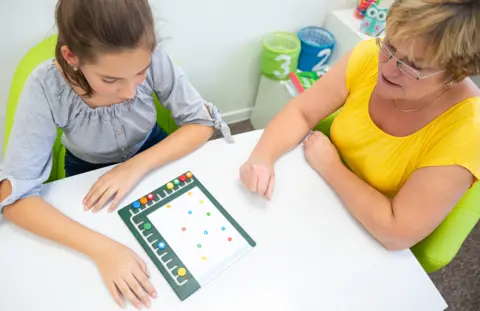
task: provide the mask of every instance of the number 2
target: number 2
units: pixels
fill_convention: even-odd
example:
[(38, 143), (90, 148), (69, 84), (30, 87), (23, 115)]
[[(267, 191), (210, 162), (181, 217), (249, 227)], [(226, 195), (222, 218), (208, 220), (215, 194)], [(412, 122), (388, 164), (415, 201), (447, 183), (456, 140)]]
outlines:
[(322, 67), (326, 62), (331, 54), (331, 49), (325, 49), (321, 51), (320, 51), (317, 56), (319, 58), (323, 57), (321, 60), (317, 65), (313, 67), (312, 71), (319, 71), (323, 68)]
[(286, 76), (289, 72), (290, 71), (291, 57), (287, 55), (284, 54), (278, 55), (275, 60), (278, 62), (284, 61), (281, 67), (283, 69), (283, 73), (282, 73), (277, 70), (276, 69), (273, 73), (276, 77), (281, 78)]

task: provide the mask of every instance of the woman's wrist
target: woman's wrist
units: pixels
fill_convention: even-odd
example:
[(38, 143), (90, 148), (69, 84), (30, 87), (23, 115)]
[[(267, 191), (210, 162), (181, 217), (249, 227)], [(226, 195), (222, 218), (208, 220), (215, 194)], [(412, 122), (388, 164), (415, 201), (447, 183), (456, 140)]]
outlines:
[(262, 162), (267, 163), (272, 165), (276, 162), (276, 158), (267, 150), (263, 150), (257, 146), (252, 152), (250, 155), (249, 160), (253, 160)]

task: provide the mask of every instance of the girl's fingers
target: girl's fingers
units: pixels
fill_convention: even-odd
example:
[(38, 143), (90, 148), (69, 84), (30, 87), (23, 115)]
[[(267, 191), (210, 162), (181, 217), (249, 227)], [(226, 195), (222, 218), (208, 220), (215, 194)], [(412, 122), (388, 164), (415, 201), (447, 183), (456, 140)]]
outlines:
[(85, 201), (85, 208), (86, 210), (90, 210), (98, 200), (103, 193), (110, 187), (102, 183), (98, 185), (96, 184), (93, 186), (87, 195)]
[(126, 306), (125, 302), (118, 288), (115, 283), (114, 284), (113, 282), (109, 284), (108, 289), (111, 295), (116, 302), (121, 308), (125, 308)]
[(113, 212), (118, 206), (121, 200), (124, 197), (125, 191), (121, 189), (119, 190), (118, 190), (109, 208), (108, 207), (108, 212)]
[[(151, 306), (150, 298), (148, 296), (146, 291), (140, 282), (134, 275), (135, 274), (125, 275), (124, 279), (133, 293), (139, 300), (142, 304), (148, 308), (152, 307)], [(144, 277), (146, 275), (142, 273), (139, 268), (134, 272), (139, 275), (139, 277), (143, 274)]]
[(129, 285), (125, 281), (121, 279), (115, 283), (122, 294), (124, 298), (132, 303), (137, 309), (142, 309), (143, 305), (136, 295), (134, 294)]
[(132, 254), (134, 258), (135, 259), (142, 270), (147, 276), (148, 278), (149, 276), (145, 262), (136, 254), (132, 252)]
[(142, 267), (139, 267), (133, 271), (133, 275), (143, 288), (152, 298), (156, 298), (156, 292), (154, 288), (150, 282), (146, 273), (140, 268)]
[(97, 202), (93, 205), (92, 210), (95, 213), (101, 210), (109, 199), (117, 192), (114, 187), (109, 187), (101, 196)]

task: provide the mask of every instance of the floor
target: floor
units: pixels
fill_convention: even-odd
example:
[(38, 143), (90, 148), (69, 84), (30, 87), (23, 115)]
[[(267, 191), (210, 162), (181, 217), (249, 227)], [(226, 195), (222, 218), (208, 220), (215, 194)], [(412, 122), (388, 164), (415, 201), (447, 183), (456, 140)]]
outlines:
[[(441, 293), (449, 306), (447, 311), (480, 311), (480, 224), (477, 225), (463, 245), (456, 257), (449, 265), (437, 272), (430, 274), (430, 278)], [(230, 125), (232, 134), (236, 134), (254, 130), (249, 121), (244, 121)], [(213, 138), (219, 138), (221, 135), (217, 133)]]

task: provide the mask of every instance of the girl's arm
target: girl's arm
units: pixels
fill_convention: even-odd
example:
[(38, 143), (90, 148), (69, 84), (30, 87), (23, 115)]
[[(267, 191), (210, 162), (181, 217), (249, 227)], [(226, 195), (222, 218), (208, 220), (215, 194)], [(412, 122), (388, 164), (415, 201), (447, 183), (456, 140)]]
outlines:
[[(65, 216), (38, 196), (32, 196), (24, 199), (19, 200), (12, 204), (5, 207), (3, 211), (4, 218), (26, 230), (42, 237), (67, 246), (75, 250), (90, 256), (97, 254), (107, 245), (112, 241), (102, 235), (91, 230), (77, 223)], [(2, 202), (11, 192), (11, 186), (9, 180), (5, 180), (0, 183), (0, 197)]]
[(346, 83), (346, 75), (348, 62), (350, 57), (350, 53), (348, 53), (324, 76), (319, 79), (313, 86), (287, 104), (272, 120), (265, 129), (258, 143), (252, 153), (251, 158), (260, 159), (269, 163), (273, 163), (281, 156), (299, 144), (309, 132), (321, 120), (337, 110), (343, 105), (348, 95)]
[(146, 172), (150, 171), (160, 166), (173, 161), (189, 154), (205, 143), (214, 134), (214, 128), (212, 127), (195, 124), (189, 124), (181, 127), (159, 143), (152, 147), (135, 156), (137, 159), (137, 163), (141, 163), (142, 169)]
[[(96, 263), (107, 287), (112, 296), (119, 305), (125, 307), (125, 298), (138, 308), (151, 305), (149, 294), (152, 298), (156, 298), (157, 294), (148, 279), (148, 273), (145, 265), (141, 259), (126, 247), (72, 220), (64, 215), (38, 196), (32, 196), (17, 201), (10, 205), (4, 207), (3, 212), (4, 218), (24, 229), (34, 234), (57, 243), (64, 245), (88, 256)], [(7, 180), (0, 182), (0, 202), (11, 194), (11, 183)]]
[(57, 122), (62, 124), (64, 120), (55, 118), (55, 109), (50, 106), (55, 104), (47, 94), (49, 88), (41, 83), (45, 81), (44, 70), (35, 70), (27, 80), (17, 106), (14, 125), (11, 131), (3, 167), (0, 171), (0, 218), (4, 217), (24, 229), (42, 237), (64, 245), (85, 254), (95, 261), (102, 276), (113, 297), (120, 305), (124, 305), (122, 297), (130, 301), (137, 306), (150, 304), (148, 294), (154, 296), (154, 291), (147, 279), (145, 265), (131, 250), (79, 224), (67, 217), (39, 197), (42, 184), (48, 179), (52, 168), (52, 150), (57, 134)]

